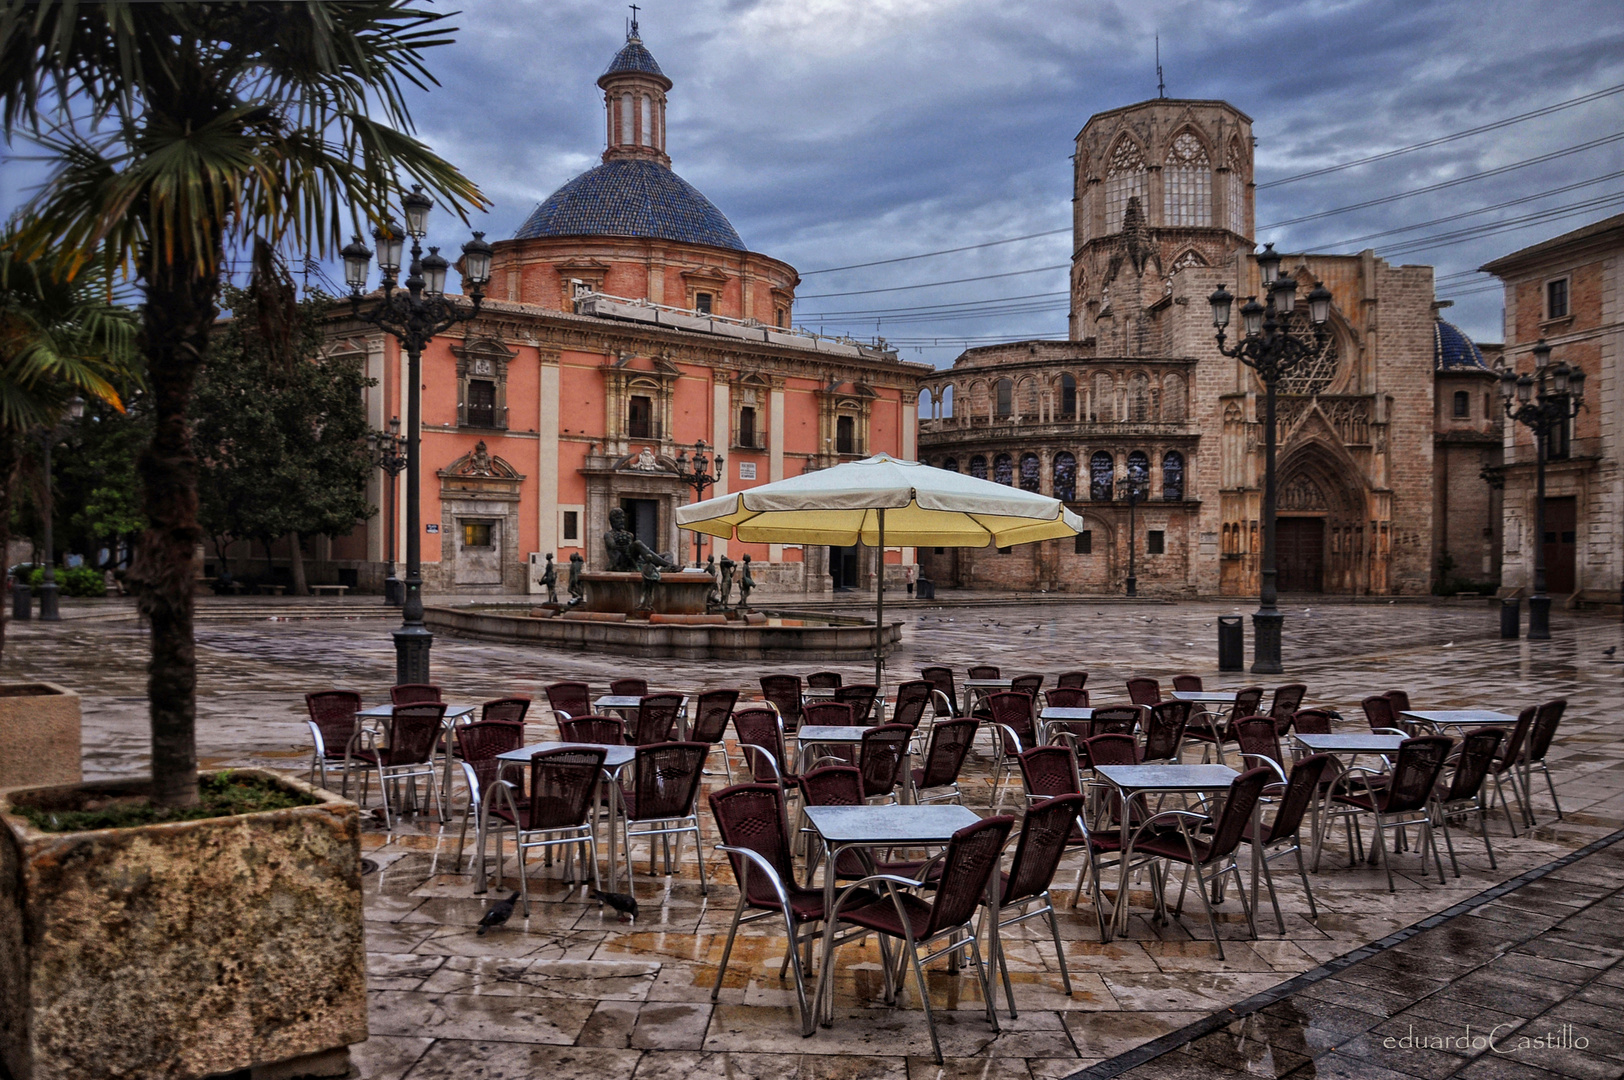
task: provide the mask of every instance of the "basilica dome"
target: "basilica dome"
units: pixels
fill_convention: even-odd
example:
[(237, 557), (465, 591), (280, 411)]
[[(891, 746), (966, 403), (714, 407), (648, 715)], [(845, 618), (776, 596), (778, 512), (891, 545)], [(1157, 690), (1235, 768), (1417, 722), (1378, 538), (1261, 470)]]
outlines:
[(748, 250), (729, 221), (704, 195), (660, 162), (646, 159), (614, 158), (570, 180), (540, 205), (515, 234), (514, 239), (573, 236), (608, 236), (653, 238), (740, 251)]
[(1458, 371), (1490, 370), (1479, 347), (1454, 324), (1440, 318), (1435, 320), (1434, 335), (1434, 354), (1435, 370), (1439, 372)]

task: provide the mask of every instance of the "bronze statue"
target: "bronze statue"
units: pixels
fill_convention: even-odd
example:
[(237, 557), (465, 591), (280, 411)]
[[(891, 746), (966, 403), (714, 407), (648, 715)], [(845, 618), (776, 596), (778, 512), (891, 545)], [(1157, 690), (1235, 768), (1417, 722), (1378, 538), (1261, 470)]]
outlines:
[(740, 597), (738, 607), (743, 609), (748, 607), (750, 593), (755, 587), (755, 583), (751, 574), (751, 556), (746, 553), (743, 557), (743, 562), (739, 584)]
[(554, 555), (550, 551), (546, 556), (545, 568), (538, 582), (545, 587), (548, 604), (557, 604), (557, 570), (554, 564)]
[(704, 571), (711, 580), (711, 585), (707, 592), (706, 599), (706, 606), (707, 612), (714, 611), (720, 607), (720, 595), (718, 581), (718, 572), (716, 564), (716, 558), (713, 554), (708, 557)]
[(653, 586), (660, 581), (661, 570), (679, 570), (668, 554), (658, 553), (647, 547), (628, 529), (625, 511), (618, 507), (609, 512), (610, 533), (604, 538), (610, 560), (609, 570), (616, 572), (639, 572), (644, 582), (638, 604), (640, 610), (652, 607)]
[(585, 599), (582, 578), (584, 570), (584, 559), (579, 550), (571, 553), (567, 588), (571, 598), (566, 606), (573, 608), (583, 603)]
[(725, 555), (719, 561), (720, 574), (718, 590), (720, 607), (725, 611), (730, 604), (735, 568), (735, 562)]

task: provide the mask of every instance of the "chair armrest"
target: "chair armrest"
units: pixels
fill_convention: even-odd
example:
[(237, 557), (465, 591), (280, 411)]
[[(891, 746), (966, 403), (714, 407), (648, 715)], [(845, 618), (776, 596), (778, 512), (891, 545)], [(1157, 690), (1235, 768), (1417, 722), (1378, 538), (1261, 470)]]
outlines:
[(847, 886), (838, 893), (833, 910), (825, 913), (827, 926), (831, 931), (838, 919), (839, 913), (846, 901), (854, 892), (871, 884), (884, 884), (888, 894), (898, 905), (899, 918), (904, 917), (896, 893), (897, 887), (912, 889), (919, 887), (922, 882), (912, 879), (890, 874), (876, 874), (867, 876)]
[[(1345, 781), (1356, 777), (1360, 779), (1365, 791), (1369, 792), (1374, 790), (1369, 782), (1369, 778), (1381, 778), (1389, 774), (1359, 766), (1350, 766), (1339, 774), (1333, 781), (1328, 794), (1334, 797), (1339, 785), (1344, 785)], [(1345, 785), (1343, 789), (1351, 792), (1351, 787)]]
[(777, 760), (769, 750), (756, 744), (748, 743), (740, 743), (740, 750), (753, 771), (756, 767), (752, 754), (760, 755), (761, 759), (770, 765), (773, 777), (778, 782), (782, 783), (782, 771)]
[(715, 849), (745, 859), (739, 881), (740, 895), (748, 895), (748, 875), (753, 867), (763, 873), (786, 913), (791, 911), (788, 895), (781, 879), (771, 863), (758, 852), (748, 848), (724, 845), (717, 845)]
[(1243, 753), (1241, 756), (1243, 760), (1249, 759), (1272, 768), (1280, 778), (1283, 784), (1290, 782), (1280, 763), (1267, 755), (1247, 754)]
[(1020, 754), (1023, 748), (1020, 738), (1014, 730), (1007, 725), (999, 723), (990, 723), (989, 726), (993, 731), (998, 744), (999, 757), (1009, 754), (1007, 739), (1015, 746), (1014, 754)]
[(306, 722), (312, 735), (315, 755), (319, 758), (326, 758), (325, 742), (319, 727), (314, 721), (307, 718)]
[(1199, 823), (1211, 822), (1211, 818), (1207, 815), (1181, 810), (1169, 810), (1156, 813), (1145, 819), (1133, 832), (1130, 838), (1130, 848), (1135, 845), (1142, 834), (1161, 819), (1179, 819), (1180, 832), (1185, 833), (1184, 818)]

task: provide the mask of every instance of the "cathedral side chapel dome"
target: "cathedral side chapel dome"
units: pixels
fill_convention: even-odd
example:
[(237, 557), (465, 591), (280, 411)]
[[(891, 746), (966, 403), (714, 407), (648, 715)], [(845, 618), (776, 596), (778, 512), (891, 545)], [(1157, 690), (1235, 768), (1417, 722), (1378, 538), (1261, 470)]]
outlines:
[(1491, 371), (1477, 345), (1454, 324), (1440, 318), (1435, 321), (1434, 334), (1434, 356), (1435, 370), (1439, 372), (1454, 371)]

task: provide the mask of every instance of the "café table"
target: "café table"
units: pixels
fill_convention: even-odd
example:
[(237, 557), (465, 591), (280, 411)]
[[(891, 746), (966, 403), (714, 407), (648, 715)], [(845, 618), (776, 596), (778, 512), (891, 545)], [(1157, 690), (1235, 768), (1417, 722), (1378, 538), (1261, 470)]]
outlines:
[[(452, 789), (453, 730), (458, 722), (470, 722), (477, 706), (472, 705), (447, 703), (443, 718), (443, 743), (444, 773), (442, 783), (442, 806), (449, 806)], [(358, 718), (369, 720), (387, 720), (392, 718), (395, 706), (391, 704), (383, 704), (360, 710), (356, 714)]]
[(1134, 797), (1156, 794), (1202, 795), (1227, 792), (1239, 773), (1230, 767), (1219, 764), (1148, 764), (1140, 765), (1097, 766), (1094, 770), (1096, 777), (1117, 789), (1122, 805), (1120, 840), (1118, 889), (1113, 911), (1112, 935), (1126, 931), (1129, 864), (1128, 855), (1132, 815), (1130, 807)]
[[(617, 827), (621, 810), (617, 784), (621, 771), (635, 760), (637, 748), (631, 746), (553, 741), (544, 741), (497, 755), (502, 764), (498, 779), (512, 767), (528, 765), (534, 754), (556, 750), (605, 750), (600, 786), (609, 785), (609, 835), (607, 849), (609, 868), (608, 891), (615, 891), (617, 883)], [(478, 816), (477, 842), (479, 854), (479, 867), (476, 892), (486, 891), (484, 813)], [(487, 791), (487, 804), (491, 795)]]
[(969, 716), (973, 714), (974, 705), (994, 692), (1011, 690), (1013, 683), (1012, 679), (966, 679), (963, 684), (963, 697), (964, 705), (962, 715)]
[[(836, 898), (836, 867), (839, 855), (847, 849), (871, 850), (876, 848), (945, 846), (958, 830), (977, 823), (981, 818), (969, 808), (954, 804), (880, 804), (859, 806), (807, 806), (802, 812), (824, 845), (825, 913), (832, 913)], [(822, 960), (819, 970), (815, 1013), (827, 1027), (834, 1020), (832, 967), (835, 926), (824, 923)], [(997, 925), (996, 891), (992, 891), (992, 925)], [(818, 1019), (810, 1017), (803, 1035), (810, 1035)], [(990, 879), (994, 886), (1000, 879), (995, 872)]]
[[(796, 733), (801, 774), (808, 771), (816, 757), (811, 748), (821, 746), (842, 746), (854, 748), (860, 746), (863, 734), (872, 728), (860, 725), (840, 726), (816, 725), (804, 725)], [(904, 753), (909, 759), (903, 766), (904, 781), (900, 798), (905, 802), (912, 802), (911, 768), (912, 743), (904, 748)]]
[(1484, 726), (1496, 726), (1511, 727), (1517, 723), (1518, 717), (1497, 711), (1485, 709), (1459, 709), (1455, 710), (1416, 710), (1400, 712), (1400, 717), (1424, 724), (1434, 729), (1453, 728), (1457, 729)]
[(1234, 705), (1237, 696), (1235, 691), (1208, 690), (1192, 691), (1171, 691), (1169, 700), (1183, 701), (1198, 704), (1221, 705)]
[(1094, 709), (1090, 707), (1070, 707), (1046, 706), (1039, 712), (1040, 732), (1040, 743), (1046, 743), (1050, 740), (1046, 725), (1052, 723), (1071, 721), (1087, 721), (1092, 719)]
[[(1339, 771), (1346, 771), (1359, 756), (1372, 754), (1384, 756), (1397, 753), (1406, 737), (1401, 735), (1352, 732), (1325, 734), (1303, 734), (1293, 732), (1289, 738), (1311, 753), (1325, 753), (1336, 759)], [(1316, 802), (1315, 811), (1313, 855), (1316, 869), (1323, 843), (1323, 833), (1329, 822), (1329, 816), (1321, 814)]]
[[(594, 713), (613, 712), (625, 719), (629, 725), (635, 723), (637, 713), (641, 705), (642, 697), (634, 695), (603, 695), (593, 700)], [(687, 739), (688, 696), (683, 694), (677, 717), (677, 732), (681, 739)]]

